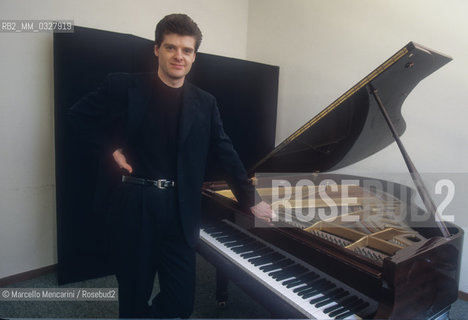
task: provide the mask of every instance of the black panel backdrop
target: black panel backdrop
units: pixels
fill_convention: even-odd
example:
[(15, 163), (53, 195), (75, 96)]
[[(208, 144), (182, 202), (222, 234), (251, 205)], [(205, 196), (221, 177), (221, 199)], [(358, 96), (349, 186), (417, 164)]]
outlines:
[[(107, 262), (109, 241), (106, 226), (105, 200), (107, 195), (95, 195), (95, 187), (100, 163), (89, 147), (75, 139), (67, 125), (67, 112), (70, 106), (82, 96), (96, 87), (109, 72), (139, 72), (156, 70), (156, 60), (153, 54), (153, 41), (130, 35), (80, 27), (75, 27), (75, 32), (70, 34), (62, 33), (54, 34), (55, 135), (56, 151), (56, 177), (58, 264), (58, 278), (60, 284), (92, 278), (109, 274), (111, 269)], [(274, 148), (279, 67), (267, 65), (207, 54), (199, 53), (189, 76), (190, 81), (216, 96), (225, 128), (247, 169)], [(216, 170), (206, 173), (211, 181), (220, 177)]]

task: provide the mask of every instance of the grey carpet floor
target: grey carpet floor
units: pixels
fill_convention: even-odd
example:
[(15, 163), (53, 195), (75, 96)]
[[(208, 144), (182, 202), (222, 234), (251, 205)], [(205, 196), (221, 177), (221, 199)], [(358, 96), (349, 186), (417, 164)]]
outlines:
[[(215, 299), (215, 269), (202, 258), (197, 256), (197, 282), (195, 308), (191, 318), (204, 319), (216, 318), (229, 319), (240, 319), (244, 318), (261, 319), (266, 319), (270, 317), (269, 313), (261, 306), (254, 301), (233, 284), (229, 285), (229, 299), (226, 307), (219, 307)], [(114, 301), (110, 302), (98, 301), (50, 301), (46, 302), (32, 301), (0, 301), (0, 318), (118, 318), (118, 303)], [(96, 279), (64, 285), (63, 288), (114, 288), (118, 286), (114, 275)], [(58, 287), (56, 274), (52, 273), (30, 280), (15, 284), (9, 287), (22, 288), (37, 288)], [(457, 300), (452, 306), (450, 317), (455, 320), (468, 319), (468, 301)], [(156, 278), (154, 293), (158, 290), (158, 283)]]

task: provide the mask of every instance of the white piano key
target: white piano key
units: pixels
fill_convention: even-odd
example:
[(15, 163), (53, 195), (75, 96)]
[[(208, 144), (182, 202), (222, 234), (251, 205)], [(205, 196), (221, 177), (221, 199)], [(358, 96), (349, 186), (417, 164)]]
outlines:
[[(323, 296), (320, 292), (312, 296), (305, 299), (292, 290), (309, 285), (303, 283), (299, 283), (292, 287), (288, 288), (281, 283), (296, 277), (290, 277), (281, 281), (277, 281), (267, 274), (281, 269), (272, 270), (265, 273), (259, 268), (273, 263), (267, 262), (256, 266), (247, 261), (255, 257), (250, 257), (246, 259), (240, 256), (246, 252), (240, 254), (236, 253), (213, 237), (202, 228), (200, 234), (201, 240), (206, 243), (217, 251), (221, 253), (233, 263), (256, 279), (276, 294), (295, 308), (310, 318), (323, 319), (331, 318), (322, 310), (337, 303), (333, 301), (319, 308), (310, 303), (311, 300)], [(225, 221), (225, 223), (247, 234), (276, 252), (278, 252), (294, 262), (303, 266), (308, 270), (302, 274), (312, 271), (319, 275), (321, 278), (325, 278), (339, 287), (344, 287), (344, 285), (320, 271), (314, 268), (286, 252), (280, 249), (275, 247), (252, 234), (246, 232), (228, 221)], [(346, 286), (346, 290), (350, 292), (350, 296), (355, 294), (352, 289)], [(347, 318), (354, 319), (360, 319), (356, 314)]]

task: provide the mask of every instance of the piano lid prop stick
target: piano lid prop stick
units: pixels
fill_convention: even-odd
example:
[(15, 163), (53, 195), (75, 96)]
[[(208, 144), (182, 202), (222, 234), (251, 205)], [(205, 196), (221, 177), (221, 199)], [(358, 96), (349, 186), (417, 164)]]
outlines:
[(392, 122), (388, 113), (381, 100), (377, 89), (370, 84), (371, 91), (383, 115), (402, 154), (409, 171), (417, 189), (426, 208), (435, 218), (435, 220), (441, 232), (444, 237), (449, 237), (450, 234), (445, 224), (438, 213), (435, 205), (430, 196), (428, 191), (424, 184), (420, 175), (412, 162), (401, 141)]

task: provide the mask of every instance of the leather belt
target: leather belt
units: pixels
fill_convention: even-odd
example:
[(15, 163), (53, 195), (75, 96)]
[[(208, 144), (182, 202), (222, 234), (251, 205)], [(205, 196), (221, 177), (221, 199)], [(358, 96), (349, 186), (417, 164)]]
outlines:
[(175, 187), (175, 181), (163, 179), (153, 180), (143, 178), (139, 178), (128, 176), (123, 175), (122, 178), (122, 182), (143, 185), (147, 185), (154, 186), (160, 189), (165, 189)]

